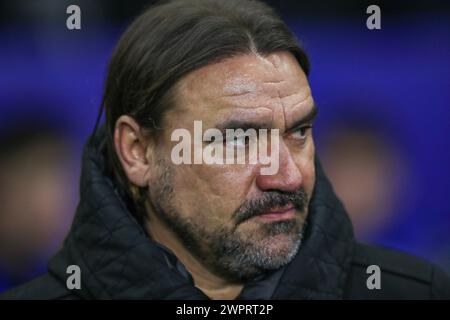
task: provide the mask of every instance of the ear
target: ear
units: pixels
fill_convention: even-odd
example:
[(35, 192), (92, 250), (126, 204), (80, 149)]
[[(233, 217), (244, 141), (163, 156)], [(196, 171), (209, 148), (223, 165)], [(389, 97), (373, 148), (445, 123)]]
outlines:
[(123, 115), (116, 121), (114, 133), (114, 142), (117, 155), (121, 163), (123, 169), (129, 181), (135, 185), (141, 187), (147, 187), (149, 181), (151, 169), (151, 160), (147, 154), (148, 142), (145, 140), (140, 127), (136, 121), (131, 116)]

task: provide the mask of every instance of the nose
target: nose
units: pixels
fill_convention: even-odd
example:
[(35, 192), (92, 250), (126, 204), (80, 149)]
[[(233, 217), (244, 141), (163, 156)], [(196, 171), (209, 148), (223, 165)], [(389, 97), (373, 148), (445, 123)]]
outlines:
[(303, 182), (301, 172), (299, 168), (296, 164), (290, 152), (285, 144), (280, 140), (279, 159), (279, 167), (278, 172), (272, 175), (263, 175), (259, 172), (256, 178), (256, 184), (260, 190), (264, 191), (275, 190), (287, 192), (293, 192), (300, 188)]

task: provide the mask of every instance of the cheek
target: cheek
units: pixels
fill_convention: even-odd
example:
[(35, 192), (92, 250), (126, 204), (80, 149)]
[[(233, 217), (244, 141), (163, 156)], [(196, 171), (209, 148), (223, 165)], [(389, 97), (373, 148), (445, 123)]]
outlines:
[(303, 186), (308, 195), (311, 195), (313, 191), (315, 182), (315, 165), (314, 163), (315, 149), (313, 141), (311, 139), (311, 143), (298, 155), (297, 160), (297, 164), (302, 174), (303, 182)]
[(304, 186), (305, 190), (309, 196), (311, 196), (314, 188), (315, 182), (315, 170), (314, 159), (312, 159), (305, 168), (303, 176), (304, 176)]
[(186, 165), (174, 166), (174, 190), (176, 201), (182, 208), (182, 212), (189, 217), (198, 216), (203, 217), (204, 221), (229, 221), (232, 215), (237, 208), (247, 196), (248, 191), (251, 185), (254, 166), (244, 165), (211, 165), (201, 164), (197, 165)]

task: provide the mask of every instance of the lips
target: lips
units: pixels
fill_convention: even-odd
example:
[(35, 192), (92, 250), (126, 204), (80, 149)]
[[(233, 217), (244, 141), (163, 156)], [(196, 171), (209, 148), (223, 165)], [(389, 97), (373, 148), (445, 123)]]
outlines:
[(267, 212), (257, 216), (254, 218), (264, 221), (280, 221), (287, 220), (291, 219), (295, 217), (295, 209), (293, 204), (290, 204), (285, 206), (272, 208), (271, 210)]

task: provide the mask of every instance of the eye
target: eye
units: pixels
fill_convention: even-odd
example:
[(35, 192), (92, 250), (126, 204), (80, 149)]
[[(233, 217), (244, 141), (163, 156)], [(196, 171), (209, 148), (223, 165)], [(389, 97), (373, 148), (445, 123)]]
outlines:
[(311, 128), (313, 126), (309, 125), (304, 126), (300, 127), (299, 127), (290, 132), (289, 137), (290, 137), (297, 140), (305, 140), (307, 137), (308, 132)]
[(226, 145), (230, 147), (244, 147), (248, 144), (249, 138), (247, 135), (239, 135), (241, 136), (237, 136), (227, 137), (225, 141)]

